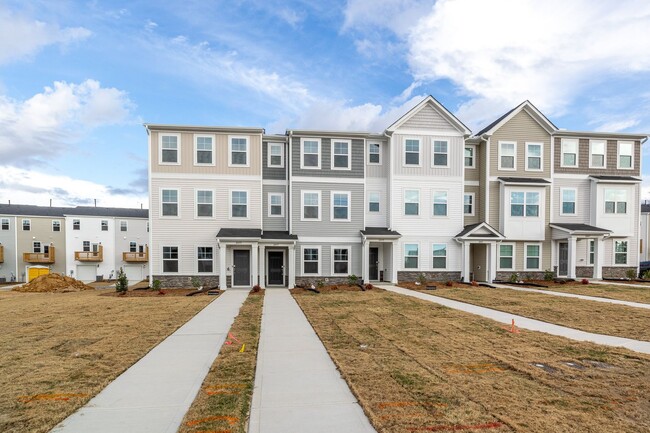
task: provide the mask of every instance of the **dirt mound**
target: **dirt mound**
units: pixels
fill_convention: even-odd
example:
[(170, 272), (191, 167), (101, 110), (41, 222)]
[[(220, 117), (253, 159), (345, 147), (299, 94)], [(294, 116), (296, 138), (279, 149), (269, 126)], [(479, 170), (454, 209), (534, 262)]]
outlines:
[(23, 292), (45, 292), (56, 293), (77, 292), (87, 290), (94, 290), (94, 288), (76, 279), (58, 274), (49, 274), (40, 276), (28, 283), (13, 289), (14, 291)]

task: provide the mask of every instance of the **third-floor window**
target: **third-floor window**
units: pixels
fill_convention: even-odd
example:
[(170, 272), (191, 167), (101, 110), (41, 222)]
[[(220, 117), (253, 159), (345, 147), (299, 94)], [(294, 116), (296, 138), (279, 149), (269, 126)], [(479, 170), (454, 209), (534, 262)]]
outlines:
[(230, 137), (230, 155), (229, 166), (242, 166), (247, 167), (249, 166), (248, 159), (248, 149), (249, 147), (248, 138), (244, 137)]
[(578, 140), (574, 139), (562, 139), (561, 144), (561, 167), (578, 167)]
[(590, 168), (606, 168), (606, 140), (590, 140)]
[(526, 170), (536, 171), (540, 171), (543, 169), (542, 162), (542, 143), (526, 143)]
[(432, 162), (432, 167), (448, 167), (448, 141), (435, 140), (433, 143)]
[(371, 164), (380, 164), (381, 162), (381, 147), (379, 143), (369, 143), (368, 146), (368, 163)]
[(301, 168), (308, 169), (316, 169), (320, 168), (320, 164), (321, 160), (320, 155), (320, 140), (316, 139), (301, 139), (301, 149), (302, 153), (301, 164)]
[(332, 169), (350, 169), (350, 141), (338, 140), (332, 140)]
[(417, 139), (406, 139), (404, 146), (404, 165), (420, 166), (420, 141)]
[(633, 169), (633, 142), (622, 142), (624, 141), (618, 143), (618, 169)]
[(267, 164), (269, 167), (273, 167), (280, 168), (284, 167), (284, 145), (281, 143), (268, 143), (268, 159)]
[(179, 151), (179, 136), (175, 135), (162, 135), (160, 139), (161, 147), (161, 163), (166, 164), (180, 164)]
[(195, 136), (195, 163), (203, 165), (214, 165), (213, 154), (213, 136)]

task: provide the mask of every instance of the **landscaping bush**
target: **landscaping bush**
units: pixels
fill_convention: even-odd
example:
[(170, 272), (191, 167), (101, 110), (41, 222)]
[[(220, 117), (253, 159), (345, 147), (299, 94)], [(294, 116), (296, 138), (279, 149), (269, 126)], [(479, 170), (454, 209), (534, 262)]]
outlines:
[(514, 283), (518, 283), (519, 281), (519, 275), (518, 273), (514, 273), (510, 275), (509, 282)]
[(316, 287), (320, 289), (322, 289), (324, 286), (325, 285), (323, 280), (320, 279), (316, 281)]
[(372, 284), (368, 283), (366, 284), (365, 285), (365, 290), (371, 290), (375, 287)]
[(543, 279), (546, 281), (550, 281), (554, 279), (554, 274), (552, 270), (546, 269), (545, 271), (544, 269)]
[(627, 279), (632, 280), (636, 279), (636, 270), (634, 269), (629, 269), (626, 271), (626, 275)]
[(357, 285), (359, 280), (359, 278), (354, 274), (348, 276), (348, 284), (351, 285)]
[(585, 285), (589, 284), (589, 281), (586, 279), (582, 279), (581, 282), (581, 284)]
[(642, 279), (650, 279), (650, 269), (648, 270), (646, 270), (642, 275)]
[(202, 285), (201, 280), (197, 277), (195, 276), (191, 278), (191, 283), (194, 288), (198, 290), (200, 289)]
[(128, 279), (125, 273), (121, 267), (120, 268), (117, 274), (117, 279), (115, 285), (116, 289), (116, 293), (117, 292), (121, 294), (125, 293), (128, 289)]
[(162, 284), (160, 280), (156, 279), (154, 280), (153, 280), (151, 288), (154, 290), (160, 291), (161, 289)]
[(252, 287), (252, 292), (257, 293), (261, 291), (261, 287), (257, 284)]
[(421, 273), (417, 276), (416, 281), (421, 285), (425, 285), (427, 281), (427, 279), (424, 273)]

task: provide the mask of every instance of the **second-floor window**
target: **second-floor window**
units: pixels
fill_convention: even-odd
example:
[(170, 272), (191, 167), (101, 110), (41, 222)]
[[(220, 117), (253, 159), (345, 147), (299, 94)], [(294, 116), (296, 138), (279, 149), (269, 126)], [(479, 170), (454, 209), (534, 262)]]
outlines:
[(229, 166), (248, 166), (248, 138), (244, 137), (230, 137), (230, 157)]
[(448, 167), (448, 142), (446, 141), (435, 140), (433, 143), (433, 150), (432, 167)]
[(446, 191), (434, 191), (433, 196), (433, 216), (447, 216), (447, 202), (448, 202), (447, 198), (448, 196)]
[(516, 142), (499, 142), (499, 169), (504, 170), (515, 170), (516, 168), (515, 162), (516, 158)]
[(605, 209), (605, 213), (610, 214), (627, 214), (627, 192), (624, 190), (609, 189), (605, 189), (604, 192)]
[(269, 167), (284, 168), (284, 145), (281, 143), (268, 143), (268, 159), (267, 164)]
[(120, 231), (122, 232), (126, 232), (128, 229), (128, 222), (123, 220), (124, 221), (120, 221)]
[(231, 191), (231, 218), (248, 218), (248, 191)]
[(464, 148), (464, 166), (467, 168), (475, 168), (475, 147), (473, 146), (468, 146)]
[(179, 215), (178, 210), (178, 190), (174, 189), (163, 189), (161, 192), (161, 198), (162, 196), (161, 205), (162, 203), (161, 215), (164, 217), (174, 216), (174, 217)]
[(542, 164), (542, 143), (526, 143), (526, 170), (536, 171), (540, 171), (543, 169)]
[(283, 208), (284, 195), (281, 193), (269, 193), (269, 217), (282, 217), (284, 213)]
[(83, 241), (82, 244), (82, 251), (85, 252), (90, 252), (90, 241)]
[(80, 230), (80, 220), (78, 219), (73, 219), (72, 224), (73, 230)]
[(195, 136), (195, 163), (203, 165), (213, 165), (214, 161), (213, 157), (214, 151), (213, 143), (214, 143), (212, 136)]
[(606, 168), (606, 140), (590, 140), (590, 168)]
[(2, 218), (0, 221), (0, 229), (3, 230), (9, 230), (10, 228), (10, 220), (7, 218)]
[(332, 221), (350, 221), (350, 192), (332, 192)]
[(562, 139), (561, 144), (561, 167), (578, 167), (578, 140), (574, 139)]
[(627, 264), (628, 241), (614, 241), (614, 263), (617, 265), (622, 265)]
[(420, 166), (420, 141), (416, 139), (406, 139), (404, 146), (404, 165), (409, 165)]
[(41, 253), (41, 243), (42, 242), (36, 241), (34, 242), (33, 243), (33, 252), (36, 253)]
[(213, 217), (213, 190), (196, 190), (196, 216), (209, 218)]
[(27, 219), (23, 219), (22, 222), (22, 227), (23, 231), (30, 231), (31, 229), (31, 220)]
[(368, 195), (368, 211), (371, 212), (379, 212), (380, 210), (380, 193), (378, 192), (369, 192)]
[(539, 217), (539, 208), (540, 192), (511, 192), (511, 198), (510, 202), (511, 210), (511, 216), (516, 217)]
[(561, 189), (561, 196), (562, 200), (561, 213), (563, 215), (576, 215), (576, 189), (570, 188), (565, 189)]
[(53, 220), (52, 223), (52, 231), (55, 232), (60, 232), (61, 230), (61, 221), (59, 220)]
[(464, 195), (464, 215), (474, 215), (474, 193), (467, 193), (465, 194)]
[(320, 154), (320, 140), (314, 139), (302, 139), (301, 145), (302, 155), (301, 164), (301, 168), (312, 169), (316, 169), (320, 168), (321, 159)]
[(419, 215), (419, 190), (405, 190), (404, 195), (404, 215)]
[(633, 153), (634, 147), (633, 142), (618, 142), (618, 169), (629, 169), (633, 168)]
[(333, 151), (332, 156), (332, 169), (350, 169), (350, 141), (332, 141), (332, 148)]
[(320, 210), (321, 198), (321, 193), (318, 191), (302, 191), (302, 220), (320, 220), (321, 218)]
[(101, 230), (102, 231), (108, 231), (108, 220), (101, 220), (100, 224)]
[(161, 149), (161, 163), (166, 164), (180, 164), (179, 149), (179, 137), (176, 135), (162, 135), (160, 139)]
[(381, 162), (381, 147), (379, 143), (369, 143), (368, 146), (368, 163), (371, 164), (380, 164)]

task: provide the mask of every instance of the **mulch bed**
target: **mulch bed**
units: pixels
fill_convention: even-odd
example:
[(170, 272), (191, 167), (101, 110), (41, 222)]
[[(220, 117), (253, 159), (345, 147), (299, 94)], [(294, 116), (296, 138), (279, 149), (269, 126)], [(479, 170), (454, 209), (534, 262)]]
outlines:
[(398, 288), (399, 287), (405, 288), (413, 290), (426, 290), (428, 286), (432, 286), (438, 288), (462, 288), (473, 287), (469, 285), (458, 282), (452, 282), (452, 286), (447, 286), (445, 282), (438, 281), (434, 282), (427, 282), (423, 284), (416, 284), (416, 282), (410, 281), (402, 281), (397, 284)]
[[(355, 285), (343, 284), (337, 285), (327, 285), (320, 288), (317, 287), (315, 290), (321, 293), (338, 292), (361, 292), (362, 290), (359, 286)], [(307, 288), (295, 288), (291, 291), (298, 294), (305, 293), (314, 293), (314, 291)], [(374, 285), (372, 290), (378, 290)]]
[[(100, 294), (99, 296), (123, 297), (154, 297), (185, 296), (190, 293), (197, 291), (193, 289), (164, 289), (161, 294), (155, 290), (130, 290), (122, 294), (117, 293), (119, 292), (113, 291), (109, 292)], [(200, 293), (194, 296), (207, 296), (207, 291), (204, 293)]]

